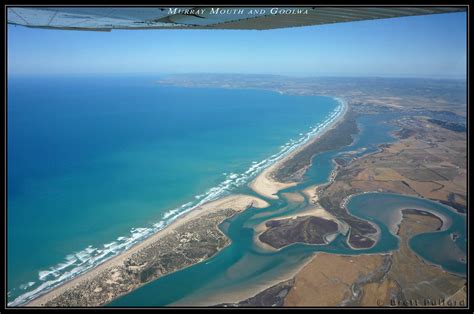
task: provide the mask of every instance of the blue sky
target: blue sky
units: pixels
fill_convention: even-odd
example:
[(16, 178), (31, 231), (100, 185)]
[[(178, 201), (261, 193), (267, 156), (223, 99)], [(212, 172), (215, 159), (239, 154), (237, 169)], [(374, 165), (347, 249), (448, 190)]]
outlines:
[(310, 76), (370, 76), (462, 78), (466, 77), (466, 13), (452, 13), (425, 16), (409, 17), (261, 31), (217, 30), (158, 30), (97, 32), (32, 29), (19, 26), (8, 25), (8, 65), (9, 75), (25, 74), (148, 73), (156, 74), (201, 72), (226, 73), (253, 73)]

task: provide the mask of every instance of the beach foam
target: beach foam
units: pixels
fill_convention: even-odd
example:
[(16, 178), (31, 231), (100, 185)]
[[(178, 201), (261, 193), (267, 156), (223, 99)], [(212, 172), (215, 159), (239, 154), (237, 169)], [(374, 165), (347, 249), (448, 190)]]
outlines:
[(76, 253), (66, 256), (65, 261), (51, 267), (47, 270), (38, 271), (39, 282), (24, 284), (19, 287), (33, 288), (32, 290), (20, 295), (7, 305), (16, 306), (24, 304), (33, 299), (70, 280), (128, 249), (164, 228), (179, 217), (192, 210), (206, 203), (230, 194), (236, 188), (248, 183), (262, 171), (306, 143), (312, 138), (322, 132), (343, 112), (345, 104), (342, 99), (336, 98), (340, 105), (328, 115), (322, 122), (311, 127), (309, 131), (296, 139), (291, 139), (282, 146), (280, 151), (261, 161), (253, 161), (251, 166), (244, 173), (224, 173), (225, 178), (222, 182), (203, 193), (195, 196), (195, 200), (165, 212), (161, 220), (149, 227), (131, 228), (129, 236), (122, 235), (115, 240), (105, 244), (100, 248), (90, 246)]

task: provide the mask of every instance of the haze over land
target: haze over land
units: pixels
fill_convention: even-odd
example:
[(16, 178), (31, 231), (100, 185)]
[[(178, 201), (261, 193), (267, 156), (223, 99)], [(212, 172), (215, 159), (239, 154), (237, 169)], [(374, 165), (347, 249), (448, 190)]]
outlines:
[(82, 307), (113, 306), (465, 306), (467, 297), (467, 127), (465, 13), (457, 13), (259, 32), (239, 31), (148, 31), (100, 33), (33, 30), (9, 26), (8, 176), (8, 301), (10, 306)]

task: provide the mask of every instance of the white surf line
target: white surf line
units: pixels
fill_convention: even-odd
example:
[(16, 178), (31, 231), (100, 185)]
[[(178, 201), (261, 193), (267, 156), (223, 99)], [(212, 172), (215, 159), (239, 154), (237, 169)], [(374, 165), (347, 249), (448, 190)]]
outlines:
[[(46, 270), (39, 271), (38, 276), (39, 281), (22, 285), (24, 291), (29, 288), (34, 289), (16, 297), (8, 306), (18, 306), (26, 303), (42, 295), (68, 281), (86, 272), (128, 249), (164, 228), (179, 217), (204, 204), (229, 194), (234, 189), (247, 183), (263, 170), (297, 149), (322, 132), (344, 111), (346, 104), (342, 99), (333, 97), (340, 104), (326, 118), (323, 122), (316, 124), (305, 134), (296, 140), (291, 139), (281, 147), (279, 152), (259, 162), (255, 162), (244, 172), (240, 174), (231, 173), (227, 174), (225, 180), (201, 194), (195, 196), (196, 201), (191, 201), (164, 213), (162, 220), (152, 225), (152, 227), (132, 228), (129, 236), (120, 236), (112, 242), (104, 244), (101, 249), (90, 246), (78, 252), (66, 256), (64, 261)], [(10, 295), (15, 289), (8, 291)]]

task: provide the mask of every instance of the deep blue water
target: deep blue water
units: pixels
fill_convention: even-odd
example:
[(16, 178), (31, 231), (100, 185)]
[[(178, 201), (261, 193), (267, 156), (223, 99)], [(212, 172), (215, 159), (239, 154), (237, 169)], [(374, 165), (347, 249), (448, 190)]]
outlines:
[(215, 195), (229, 193), (245, 184), (259, 169), (255, 168), (246, 174), (251, 167), (286, 148), (328, 117), (338, 105), (336, 100), (326, 97), (283, 95), (268, 91), (165, 87), (157, 85), (154, 77), (9, 77), (8, 84), (8, 302), (28, 291), (41, 289), (41, 285), (56, 283), (131, 245), (135, 237), (145, 236), (171, 219), (180, 211), (191, 207), (198, 202)]
[[(54, 285), (133, 244), (174, 218), (179, 213), (207, 199), (235, 192), (254, 194), (245, 184), (274, 157), (298, 144), (309, 131), (328, 118), (338, 105), (336, 100), (328, 97), (290, 96), (262, 90), (238, 90), (166, 87), (154, 84), (155, 77), (118, 77), (34, 78), (9, 78), (8, 120), (8, 302), (27, 293)], [(447, 230), (413, 237), (409, 245), (424, 259), (455, 273), (465, 274), (466, 264), (459, 260), (466, 256), (465, 217), (437, 203), (405, 196), (379, 193), (354, 196), (348, 204), (350, 213), (378, 224), (382, 232), (380, 240), (372, 249), (353, 251), (346, 243), (346, 238), (341, 235), (328, 245), (318, 246), (299, 244), (289, 246), (276, 253), (263, 251), (253, 243), (254, 227), (265, 220), (300, 211), (306, 204), (294, 204), (283, 198), (271, 201), (271, 206), (265, 209), (249, 209), (223, 223), (220, 227), (232, 241), (230, 245), (208, 260), (156, 280), (113, 302), (109, 306), (165, 306), (220, 302), (239, 291), (248, 290), (277, 281), (318, 251), (351, 254), (386, 252), (398, 248), (398, 239), (387, 227), (391, 214), (405, 207), (428, 209), (449, 217), (451, 224)], [(285, 191), (298, 192), (308, 186), (325, 182), (334, 166), (332, 158), (350, 151), (360, 151), (360, 155), (376, 151), (378, 144), (394, 141), (391, 133), (396, 128), (384, 122), (398, 116), (392, 113), (378, 115), (364, 115), (357, 119), (361, 131), (350, 146), (316, 155), (301, 184)], [(382, 203), (387, 210), (380, 218), (376, 213)], [(449, 238), (453, 231), (461, 236), (454, 242)]]

